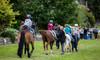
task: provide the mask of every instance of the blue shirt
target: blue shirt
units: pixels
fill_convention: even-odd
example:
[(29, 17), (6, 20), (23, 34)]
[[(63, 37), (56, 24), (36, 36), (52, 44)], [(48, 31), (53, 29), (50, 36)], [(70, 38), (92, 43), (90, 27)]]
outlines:
[(94, 30), (94, 33), (97, 33), (98, 31), (98, 29), (96, 27)]
[(68, 34), (70, 33), (70, 31), (69, 27), (66, 27), (65, 29), (65, 33)]

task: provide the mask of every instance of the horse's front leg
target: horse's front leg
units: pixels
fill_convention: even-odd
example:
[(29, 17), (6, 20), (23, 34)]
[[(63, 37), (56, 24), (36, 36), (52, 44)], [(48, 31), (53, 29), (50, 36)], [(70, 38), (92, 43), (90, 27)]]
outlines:
[(71, 43), (69, 43), (69, 48), (71, 53)]
[(46, 55), (48, 55), (48, 45), (50, 44), (49, 40), (46, 45), (47, 52)]

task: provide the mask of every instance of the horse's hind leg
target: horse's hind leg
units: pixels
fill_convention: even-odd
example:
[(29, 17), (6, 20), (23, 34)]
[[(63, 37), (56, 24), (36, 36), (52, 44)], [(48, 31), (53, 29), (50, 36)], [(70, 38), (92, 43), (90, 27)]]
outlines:
[(50, 43), (51, 52), (51, 56), (53, 54), (53, 50), (52, 52), (54, 42), (52, 43)]
[(29, 48), (29, 44), (28, 42), (27, 47), (28, 56), (30, 59)]
[(32, 55), (34, 48), (34, 41), (30, 44), (32, 45), (32, 49), (30, 55)]
[(25, 50), (24, 54), (26, 55), (26, 53), (27, 47), (25, 42)]
[(43, 41), (44, 51), (46, 55), (45, 45), (45, 41)]
[(46, 47), (47, 51), (46, 55), (48, 55), (48, 46), (50, 43), (51, 42), (47, 42)]

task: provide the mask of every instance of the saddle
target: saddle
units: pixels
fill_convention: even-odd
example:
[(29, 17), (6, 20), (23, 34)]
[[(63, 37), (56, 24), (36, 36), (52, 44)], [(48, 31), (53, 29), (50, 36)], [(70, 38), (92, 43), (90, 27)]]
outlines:
[(52, 34), (54, 38), (54, 33), (50, 30), (47, 31), (50, 31)]
[(24, 25), (22, 28), (22, 30), (26, 30), (32, 33), (33, 35), (33, 33), (29, 28), (27, 25)]

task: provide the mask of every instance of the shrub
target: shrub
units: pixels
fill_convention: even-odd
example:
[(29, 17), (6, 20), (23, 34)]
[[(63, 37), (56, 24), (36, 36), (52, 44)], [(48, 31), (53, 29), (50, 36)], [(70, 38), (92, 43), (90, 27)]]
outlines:
[(7, 30), (3, 32), (2, 31), (1, 36), (5, 38), (5, 37), (9, 37), (10, 38), (12, 43), (14, 43), (16, 39), (17, 31), (18, 30), (14, 29), (10, 28), (11, 29), (5, 29)]

